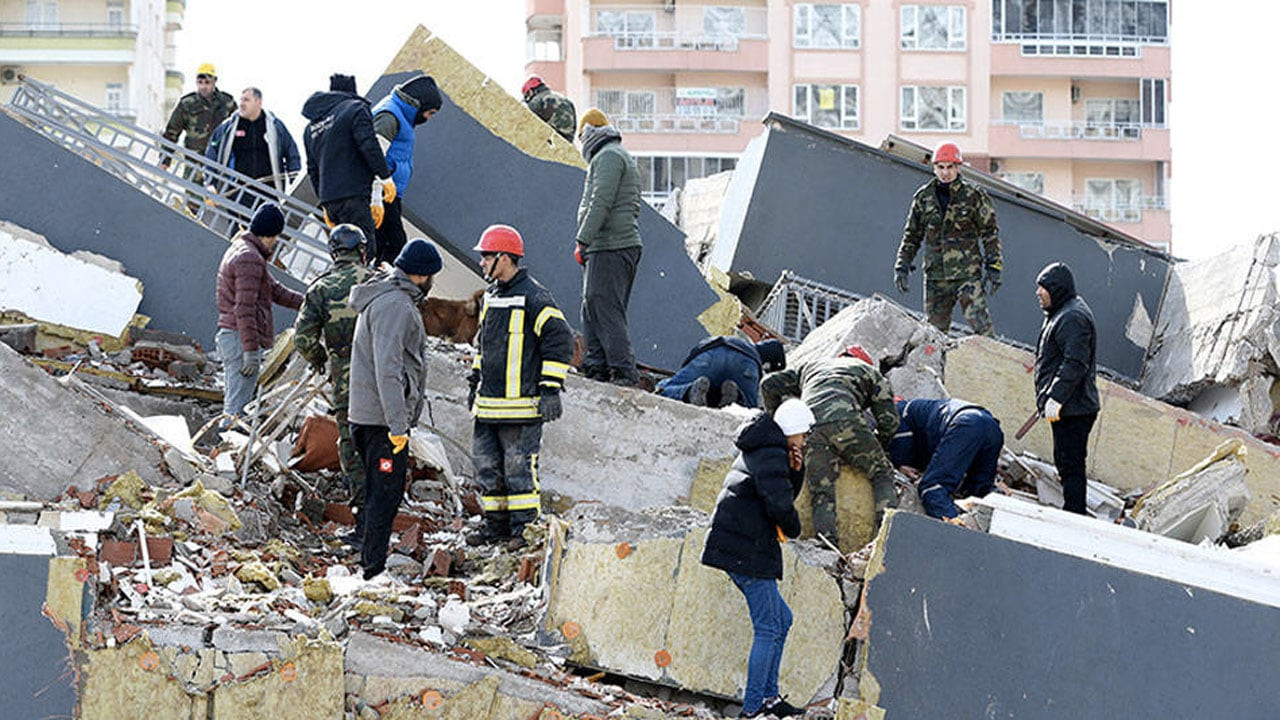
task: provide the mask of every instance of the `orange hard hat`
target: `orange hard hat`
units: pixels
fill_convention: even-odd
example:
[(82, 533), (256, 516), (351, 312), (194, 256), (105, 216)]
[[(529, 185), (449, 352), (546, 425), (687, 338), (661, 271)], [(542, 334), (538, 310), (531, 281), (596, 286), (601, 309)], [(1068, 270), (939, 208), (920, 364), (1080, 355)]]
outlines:
[(524, 253), (522, 237), (516, 229), (508, 225), (500, 224), (494, 224), (485, 229), (481, 235), (478, 244), (472, 249), (484, 253), (506, 253), (518, 257), (522, 257)]
[(963, 161), (960, 150), (955, 143), (945, 142), (938, 145), (933, 154), (932, 159), (932, 163), (942, 163), (946, 162), (953, 163), (962, 163)]
[(544, 83), (543, 79), (538, 74), (530, 74), (528, 77), (522, 87), (522, 94), (526, 95), (531, 91), (536, 88), (543, 85)]

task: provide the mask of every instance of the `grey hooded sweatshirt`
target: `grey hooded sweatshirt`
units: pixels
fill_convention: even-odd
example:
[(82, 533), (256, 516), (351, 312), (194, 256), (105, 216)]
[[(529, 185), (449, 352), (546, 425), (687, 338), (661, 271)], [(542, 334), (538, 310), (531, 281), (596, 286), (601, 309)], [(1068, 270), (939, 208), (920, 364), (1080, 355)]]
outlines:
[(351, 353), (348, 420), (357, 425), (386, 426), (392, 435), (406, 435), (410, 427), (416, 424), (423, 406), (426, 375), (425, 333), (416, 304), (424, 295), (400, 268), (394, 268), (389, 272), (383, 272), (352, 288), (349, 299), (352, 308), (358, 312)]

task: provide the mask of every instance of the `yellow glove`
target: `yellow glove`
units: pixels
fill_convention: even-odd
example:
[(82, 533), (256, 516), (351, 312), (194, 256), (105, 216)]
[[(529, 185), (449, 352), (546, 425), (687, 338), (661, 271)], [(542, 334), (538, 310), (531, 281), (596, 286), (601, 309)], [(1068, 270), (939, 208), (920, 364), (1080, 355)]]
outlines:
[(335, 225), (329, 216), (326, 210), (322, 208), (323, 218), (326, 225), (329, 229), (334, 229)]
[(397, 189), (393, 180), (387, 179), (381, 181), (383, 191), (382, 193), (383, 203), (390, 203), (394, 202), (397, 196)]
[(405, 449), (409, 440), (409, 435), (394, 435), (388, 432), (388, 436), (393, 446), (393, 454), (399, 454)]
[(371, 214), (374, 221), (375, 228), (380, 228), (383, 222), (385, 210), (383, 205), (377, 204), (379, 205), (371, 205), (370, 208)]
[(775, 525), (775, 528), (778, 541), (783, 544), (786, 544), (788, 541), (787, 537), (780, 527)]

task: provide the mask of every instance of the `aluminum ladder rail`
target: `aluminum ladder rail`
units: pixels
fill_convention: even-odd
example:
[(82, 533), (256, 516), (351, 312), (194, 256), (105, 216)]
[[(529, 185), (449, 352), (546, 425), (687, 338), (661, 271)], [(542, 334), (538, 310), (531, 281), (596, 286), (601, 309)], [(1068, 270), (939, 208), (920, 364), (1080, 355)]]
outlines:
[[(250, 178), (175, 143), (130, 124), (110, 113), (33, 79), (20, 74), (18, 88), (3, 111), (150, 196), (229, 240), (248, 224), (255, 210), (266, 201), (277, 202), (285, 215), (285, 227), (274, 250), (273, 263), (306, 284), (331, 266), (321, 210), (286, 194), (282, 195), (273, 186)], [(161, 161), (170, 158), (170, 169), (161, 168)]]

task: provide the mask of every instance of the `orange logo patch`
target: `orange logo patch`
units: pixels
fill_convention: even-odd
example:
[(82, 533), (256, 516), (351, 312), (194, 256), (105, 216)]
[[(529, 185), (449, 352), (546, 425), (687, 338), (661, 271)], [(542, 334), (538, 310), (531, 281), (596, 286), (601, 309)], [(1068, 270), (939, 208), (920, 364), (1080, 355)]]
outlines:
[(393, 464), (391, 459), (387, 458), (383, 458), (378, 462), (380, 463), (379, 468), (381, 472), (386, 473), (391, 473), (393, 469)]

